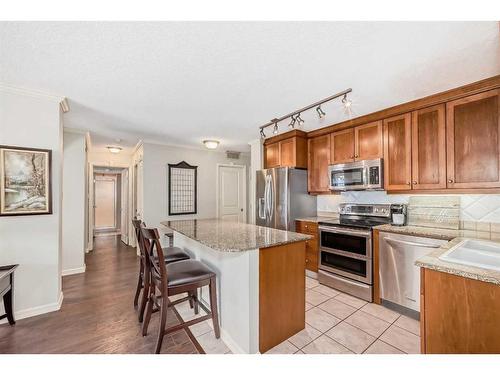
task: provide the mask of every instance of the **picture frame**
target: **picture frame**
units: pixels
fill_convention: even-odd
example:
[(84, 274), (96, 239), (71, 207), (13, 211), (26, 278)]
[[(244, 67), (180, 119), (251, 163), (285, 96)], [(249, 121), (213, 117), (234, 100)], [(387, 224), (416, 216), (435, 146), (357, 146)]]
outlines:
[(196, 214), (197, 210), (197, 166), (193, 166), (184, 161), (182, 161), (176, 164), (168, 164), (168, 216)]
[(14, 146), (0, 145), (0, 216), (48, 215), (52, 213), (52, 150), (47, 149), (31, 148)]

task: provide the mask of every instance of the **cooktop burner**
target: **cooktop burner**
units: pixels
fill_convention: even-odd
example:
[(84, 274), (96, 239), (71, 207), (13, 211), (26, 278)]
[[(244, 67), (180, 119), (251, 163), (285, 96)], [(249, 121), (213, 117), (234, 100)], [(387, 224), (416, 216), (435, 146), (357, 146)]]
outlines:
[(339, 205), (339, 219), (330, 219), (319, 222), (320, 225), (336, 227), (342, 227), (346, 228), (351, 227), (354, 229), (370, 229), (375, 226), (390, 223), (390, 205), (368, 204), (343, 204)]

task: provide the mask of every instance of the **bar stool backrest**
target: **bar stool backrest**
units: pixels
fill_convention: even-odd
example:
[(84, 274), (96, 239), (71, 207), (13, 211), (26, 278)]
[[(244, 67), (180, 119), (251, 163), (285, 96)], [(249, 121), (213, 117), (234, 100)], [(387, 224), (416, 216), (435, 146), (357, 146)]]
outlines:
[(151, 276), (151, 282), (161, 291), (162, 295), (167, 296), (167, 274), (164, 255), (161, 245), (158, 230), (155, 228), (143, 228), (140, 229), (146, 252), (145, 251)]
[(145, 228), (145, 223), (140, 220), (136, 219), (133, 219), (132, 222), (136, 235), (137, 242), (140, 252), (141, 263), (145, 269), (148, 266), (147, 261), (146, 255), (146, 251), (143, 237), (141, 232), (141, 228)]

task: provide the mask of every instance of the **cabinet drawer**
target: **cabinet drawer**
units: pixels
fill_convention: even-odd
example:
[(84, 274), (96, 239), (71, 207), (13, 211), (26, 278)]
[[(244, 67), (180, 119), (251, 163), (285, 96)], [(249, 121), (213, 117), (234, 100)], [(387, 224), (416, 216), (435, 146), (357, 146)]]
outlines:
[(317, 236), (318, 228), (318, 224), (313, 222), (305, 221), (296, 221), (296, 231), (299, 233), (308, 234)]

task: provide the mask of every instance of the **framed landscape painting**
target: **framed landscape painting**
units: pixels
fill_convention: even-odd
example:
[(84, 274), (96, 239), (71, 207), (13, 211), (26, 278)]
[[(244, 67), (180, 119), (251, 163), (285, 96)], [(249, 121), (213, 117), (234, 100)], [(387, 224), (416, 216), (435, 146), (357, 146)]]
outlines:
[(52, 213), (51, 180), (51, 150), (6, 146), (0, 145), (0, 216), (37, 215)]

